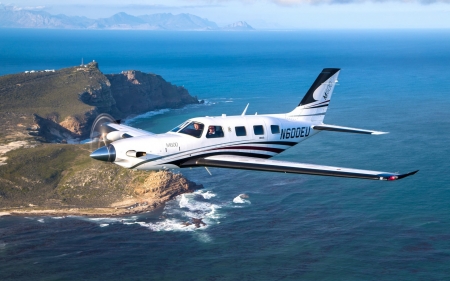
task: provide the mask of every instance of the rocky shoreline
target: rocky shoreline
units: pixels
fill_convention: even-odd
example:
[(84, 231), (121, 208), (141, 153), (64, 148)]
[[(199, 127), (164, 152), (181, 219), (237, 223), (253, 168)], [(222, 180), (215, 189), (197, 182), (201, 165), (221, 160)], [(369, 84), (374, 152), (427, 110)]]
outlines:
[(167, 171), (151, 172), (127, 170), (110, 163), (103, 163), (91, 159), (89, 145), (76, 144), (77, 140), (89, 138), (91, 124), (99, 113), (110, 113), (114, 118), (121, 119), (164, 108), (179, 108), (189, 104), (197, 104), (201, 102), (195, 97), (191, 97), (185, 88), (174, 85), (164, 80), (161, 76), (132, 70), (116, 74), (104, 74), (99, 70), (96, 61), (88, 64), (54, 71), (39, 71), (0, 76), (0, 158), (0, 215), (53, 216), (79, 215), (86, 216), (122, 216), (151, 211), (180, 194), (191, 192), (202, 187), (188, 180), (181, 175)]
[(111, 217), (124, 216), (148, 212), (152, 211), (159, 207), (161, 207), (168, 201), (181, 194), (193, 192), (204, 187), (202, 185), (198, 185), (188, 180), (181, 175), (168, 171), (151, 172), (143, 183), (133, 187), (133, 195), (126, 195), (124, 199), (113, 203), (108, 206), (94, 207), (87, 207), (61, 206), (52, 208), (31, 204), (27, 206), (21, 206), (6, 208), (0, 208), (0, 216), (14, 215), (15, 216), (86, 216), (90, 217), (101, 216)]

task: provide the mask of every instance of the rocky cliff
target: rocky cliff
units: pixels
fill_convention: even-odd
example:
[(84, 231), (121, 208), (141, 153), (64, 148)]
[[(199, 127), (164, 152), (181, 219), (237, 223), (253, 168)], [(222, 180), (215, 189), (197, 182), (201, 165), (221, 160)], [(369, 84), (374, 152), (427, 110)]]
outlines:
[(88, 137), (91, 125), (97, 114), (105, 112), (111, 114), (118, 119), (160, 108), (176, 108), (193, 103), (198, 103), (197, 98), (191, 97), (186, 89), (168, 83), (161, 76), (134, 71), (128, 71), (115, 75), (104, 75), (98, 68), (98, 64), (94, 62), (86, 65), (57, 70), (35, 71), (0, 77), (0, 215), (6, 213), (34, 215), (54, 214), (93, 215), (120, 215), (151, 210), (180, 194), (192, 191), (201, 187), (186, 179), (181, 175), (165, 171), (157, 172), (140, 172), (124, 169), (116, 165), (93, 160), (89, 156), (89, 145), (79, 145), (47, 143)]
[[(24, 73), (4, 76), (0, 77), (0, 112), (11, 121), (7, 124), (0, 124), (2, 131), (22, 129), (30, 131), (32, 136), (46, 142), (60, 142), (64, 139), (67, 140), (84, 139), (88, 138), (91, 125), (99, 113), (108, 113), (119, 119), (157, 109), (164, 108), (178, 108), (188, 104), (199, 103), (198, 99), (189, 95), (188, 91), (184, 88), (173, 85), (158, 75), (145, 73), (138, 71), (126, 71), (119, 74), (104, 75), (99, 69), (96, 61), (85, 65), (56, 70), (31, 71)], [(20, 117), (14, 119), (13, 116), (25, 116), (25, 120)], [(18, 128), (18, 124), (22, 124), (22, 128)]]
[(177, 86), (165, 81), (161, 76), (154, 74), (148, 74), (138, 71), (129, 70), (131, 71), (125, 71), (120, 74), (112, 74), (106, 75), (111, 84), (110, 88), (118, 109), (123, 115), (140, 114), (152, 110), (167, 108), (178, 108), (188, 104), (193, 104), (198, 103), (197, 97), (192, 97), (184, 87)]
[(114, 164), (101, 162), (90, 159), (88, 145), (42, 144), (32, 148), (20, 148), (6, 153), (7, 164), (0, 166), (0, 212), (16, 213), (20, 214), (33, 212), (42, 213), (72, 213), (92, 215), (101, 214), (124, 214), (153, 209), (180, 194), (193, 191), (202, 187), (186, 179), (181, 175), (166, 171), (154, 172), (135, 171), (124, 169)]

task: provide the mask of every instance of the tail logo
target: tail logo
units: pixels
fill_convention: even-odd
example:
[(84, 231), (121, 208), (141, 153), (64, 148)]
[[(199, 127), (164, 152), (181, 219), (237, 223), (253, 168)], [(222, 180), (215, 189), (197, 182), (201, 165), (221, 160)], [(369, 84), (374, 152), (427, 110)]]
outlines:
[(327, 100), (329, 92), (330, 92), (332, 86), (331, 82), (329, 82), (323, 96), (324, 100)]

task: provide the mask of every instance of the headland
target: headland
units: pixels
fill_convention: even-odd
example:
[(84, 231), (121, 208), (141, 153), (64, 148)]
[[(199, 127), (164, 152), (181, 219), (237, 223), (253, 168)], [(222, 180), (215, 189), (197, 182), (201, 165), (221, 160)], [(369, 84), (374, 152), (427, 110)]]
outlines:
[(192, 97), (185, 88), (171, 84), (158, 75), (131, 70), (116, 74), (103, 74), (95, 61), (88, 64), (56, 70), (29, 71), (0, 77), (0, 213), (19, 215), (96, 215), (111, 216), (124, 215), (153, 210), (179, 194), (190, 192), (202, 187), (171, 171), (149, 172), (126, 170), (115, 165), (90, 159), (89, 145), (81, 145), (80, 140), (88, 139), (92, 123), (99, 114), (107, 113), (118, 119), (164, 108), (179, 108), (189, 104), (201, 103), (196, 97)]

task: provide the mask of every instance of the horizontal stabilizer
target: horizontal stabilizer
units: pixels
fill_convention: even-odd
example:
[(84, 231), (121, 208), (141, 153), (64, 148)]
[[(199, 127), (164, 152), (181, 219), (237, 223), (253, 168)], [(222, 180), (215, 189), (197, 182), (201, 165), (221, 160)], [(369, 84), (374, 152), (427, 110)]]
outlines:
[(337, 167), (317, 165), (302, 163), (283, 161), (257, 158), (244, 156), (224, 155), (217, 155), (203, 158), (194, 159), (182, 164), (182, 167), (202, 166), (209, 167), (231, 168), (238, 169), (255, 170), (277, 172), (288, 173), (305, 174), (340, 177), (367, 179), (390, 181), (401, 179), (419, 172), (417, 171), (405, 174), (386, 172)]
[(375, 131), (349, 127), (338, 126), (322, 124), (320, 125), (314, 125), (313, 128), (315, 130), (332, 131), (350, 133), (369, 134), (378, 135), (385, 134), (389, 133), (387, 132)]

